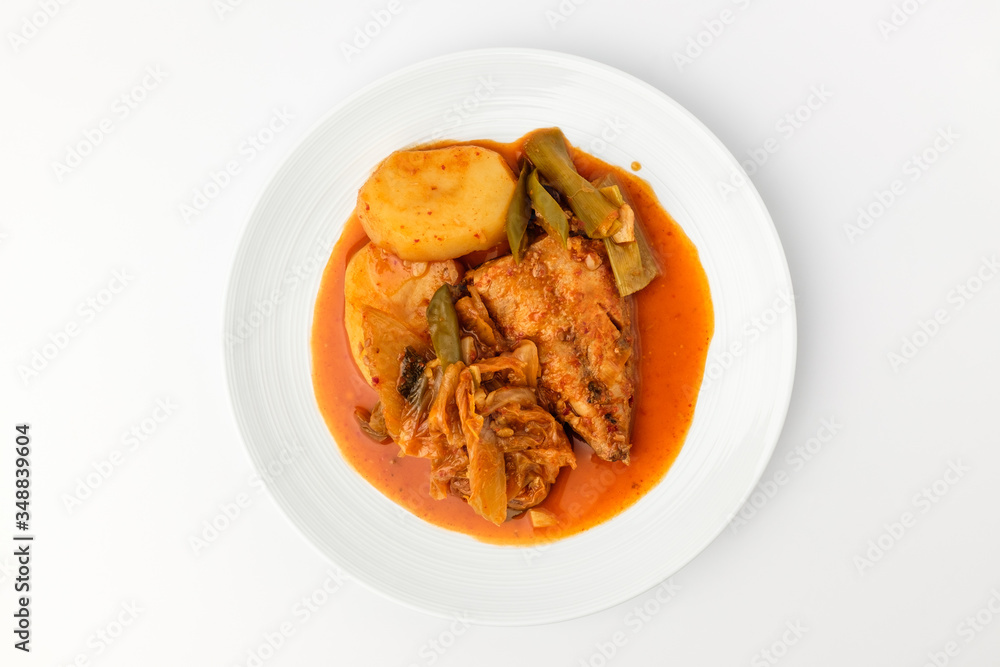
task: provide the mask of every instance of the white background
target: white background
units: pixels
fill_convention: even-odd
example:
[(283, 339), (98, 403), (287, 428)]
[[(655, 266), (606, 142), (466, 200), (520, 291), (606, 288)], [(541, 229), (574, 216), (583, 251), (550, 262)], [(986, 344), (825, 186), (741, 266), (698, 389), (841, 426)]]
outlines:
[[(387, 25), (350, 59), (342, 50), (388, 3), (246, 0), (233, 7), (209, 0), (162, 2), (8, 0), (0, 13), (0, 308), (2, 320), (0, 455), (1, 540), (13, 533), (13, 425), (31, 423), (33, 488), (32, 654), (13, 650), (14, 561), (7, 546), (0, 549), (0, 665), (256, 665), (345, 665), (856, 665), (1000, 665), (1000, 442), (996, 421), (1000, 406), (1000, 280), (991, 280), (1000, 247), (1000, 86), (1000, 5), (990, 0), (906, 0), (895, 15), (892, 0), (816, 3), (776, 0), (653, 3), (401, 0)], [(584, 619), (534, 628), (473, 627), (406, 609), (347, 580), (326, 582), (334, 569), (290, 526), (256, 480), (231, 416), (222, 363), (222, 309), (231, 261), (253, 201), (282, 160), (332, 106), (382, 75), (426, 57), (490, 45), (548, 48), (599, 60), (652, 83), (693, 112), (743, 161), (773, 137), (779, 149), (751, 172), (784, 244), (796, 292), (799, 329), (798, 371), (786, 426), (753, 505), (659, 595), (653, 592)], [(196, 216), (180, 211), (232, 159), (241, 169)], [(69, 174), (55, 167), (104, 120), (111, 128)], [(861, 235), (845, 230), (897, 180), (898, 195)], [(277, 109), (294, 118), (252, 157), (242, 142), (267, 126)], [(228, 509), (235, 518), (215, 537), (204, 527)], [(294, 632), (273, 652), (265, 643), (285, 622)], [(830, 93), (819, 108), (801, 110), (814, 86)], [(792, 134), (777, 123), (797, 111), (802, 121)], [(132, 428), (147, 429), (141, 442), (122, 439)], [(815, 454), (801, 463), (795, 449), (811, 445)], [(934, 164), (913, 168), (925, 148)], [(301, 599), (323, 600), (306, 616)], [(120, 96), (135, 95), (127, 117)], [(838, 424), (832, 440), (821, 420)]]

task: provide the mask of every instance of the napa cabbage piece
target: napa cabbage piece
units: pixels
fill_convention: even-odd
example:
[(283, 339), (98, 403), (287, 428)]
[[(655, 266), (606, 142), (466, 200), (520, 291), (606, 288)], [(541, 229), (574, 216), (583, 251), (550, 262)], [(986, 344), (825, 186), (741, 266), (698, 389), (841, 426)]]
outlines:
[[(540, 370), (537, 347), (531, 340), (523, 340), (498, 353), (475, 342), (477, 360), (469, 365), (462, 360), (446, 364), (429, 351), (418, 378), (413, 376), (421, 361), (413, 361), (416, 353), (405, 349), (399, 362), (404, 379), (398, 385), (406, 388), (399, 435), (394, 438), (403, 454), (431, 460), (430, 495), (438, 500), (450, 495), (462, 497), (477, 514), (496, 524), (545, 500), (562, 467), (576, 468), (575, 456), (562, 425), (538, 403), (537, 389)], [(484, 320), (477, 315), (473, 326), (495, 332), (487, 313)], [(476, 309), (469, 297), (463, 297), (467, 305), (457, 312), (475, 313)], [(464, 338), (473, 339), (462, 323)]]
[(361, 362), (359, 366), (365, 371), (371, 385), (378, 395), (386, 433), (394, 439), (399, 436), (402, 414), (407, 401), (397, 389), (400, 376), (400, 359), (405, 356), (408, 347), (418, 354), (427, 354), (428, 346), (422, 338), (397, 319), (377, 309), (367, 307), (362, 310), (360, 327), (362, 334)]
[(484, 419), (477, 413), (475, 401), (476, 385), (473, 374), (467, 369), (463, 369), (460, 375), (458, 391), (456, 396), (469, 462), (467, 473), (469, 484), (468, 504), (477, 514), (498, 525), (504, 522), (507, 516), (507, 502), (504, 457), (491, 430), (483, 429)]

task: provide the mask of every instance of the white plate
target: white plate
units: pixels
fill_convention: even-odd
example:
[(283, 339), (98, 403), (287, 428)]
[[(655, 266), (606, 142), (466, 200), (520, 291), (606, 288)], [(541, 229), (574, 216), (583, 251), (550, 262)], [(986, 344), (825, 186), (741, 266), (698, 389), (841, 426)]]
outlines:
[[(717, 184), (742, 171), (734, 157), (698, 120), (656, 88), (610, 67), (569, 55), (527, 49), (491, 49), (454, 54), (413, 65), (372, 84), (343, 103), (315, 127), (275, 175), (253, 210), (235, 260), (225, 312), (225, 355), (233, 409), (250, 455), (280, 507), (321, 552), (356, 580), (404, 604), (436, 614), (500, 625), (525, 625), (563, 620), (602, 610), (648, 590), (680, 569), (721, 532), (753, 489), (780, 434), (790, 396), (795, 360), (795, 318), (791, 298), (791, 285), (782, 249), (769, 215), (752, 185), (740, 186), (724, 200)], [(314, 302), (325, 261), (355, 203), (356, 192), (376, 164), (393, 150), (437, 138), (513, 140), (535, 127), (560, 126), (571, 142), (619, 166), (638, 161), (661, 201), (698, 248), (709, 281), (715, 310), (715, 330), (706, 375), (687, 442), (665, 479), (629, 510), (600, 526), (542, 548), (498, 547), (423, 522), (380, 494), (344, 461), (320, 414), (312, 389), (309, 344)]]

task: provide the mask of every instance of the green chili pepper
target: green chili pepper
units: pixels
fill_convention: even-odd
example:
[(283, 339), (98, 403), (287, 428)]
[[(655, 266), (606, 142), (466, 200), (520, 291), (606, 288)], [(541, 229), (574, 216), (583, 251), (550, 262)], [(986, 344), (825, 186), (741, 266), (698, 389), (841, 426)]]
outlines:
[(568, 151), (565, 137), (558, 127), (533, 132), (524, 145), (525, 154), (550, 184), (566, 198), (573, 212), (584, 224), (586, 234), (592, 238), (605, 238), (613, 235), (620, 228), (618, 208), (593, 185), (577, 172)]
[(526, 184), (528, 173), (530, 169), (526, 160), (523, 165), (511, 200), (508, 207), (506, 219), (506, 231), (510, 247), (515, 263), (519, 263), (527, 246), (527, 240), (526, 230), (529, 222), (530, 214), (529, 200), (526, 190)]
[(537, 170), (533, 170), (528, 178), (527, 188), (531, 204), (535, 211), (539, 225), (551, 236), (559, 240), (563, 248), (567, 247), (567, 242), (569, 230), (567, 218), (561, 206), (540, 183)]
[(461, 360), (461, 354), (459, 328), (457, 316), (452, 300), (449, 285), (442, 285), (435, 293), (430, 301), (426, 312), (431, 338), (435, 352), (443, 367), (446, 368), (451, 364)]

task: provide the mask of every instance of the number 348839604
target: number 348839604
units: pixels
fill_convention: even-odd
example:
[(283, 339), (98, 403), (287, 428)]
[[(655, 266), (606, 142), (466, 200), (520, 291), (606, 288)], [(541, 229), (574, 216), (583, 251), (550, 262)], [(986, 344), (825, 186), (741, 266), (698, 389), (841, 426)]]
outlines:
[(29, 528), (30, 512), (30, 438), (28, 434), (29, 424), (20, 424), (15, 427), (18, 434), (15, 439), (16, 448), (15, 452), (17, 457), (15, 463), (15, 527), (25, 532)]

